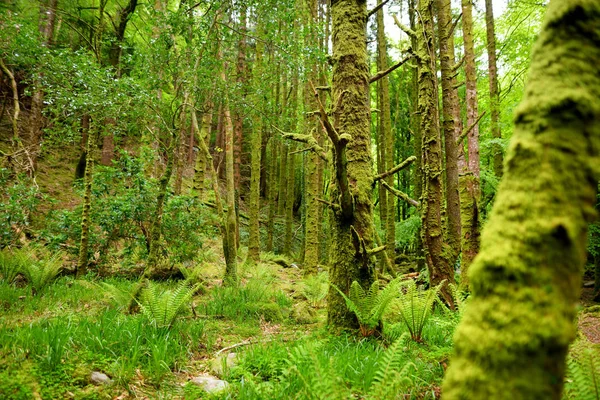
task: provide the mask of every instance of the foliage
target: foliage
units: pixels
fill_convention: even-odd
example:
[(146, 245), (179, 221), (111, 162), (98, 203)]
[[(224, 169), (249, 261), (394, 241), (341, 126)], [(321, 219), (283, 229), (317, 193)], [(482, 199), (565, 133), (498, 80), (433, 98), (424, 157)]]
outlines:
[(2, 281), (9, 284), (13, 282), (19, 273), (23, 272), (23, 267), (30, 259), (29, 253), (23, 249), (13, 249), (5, 248), (0, 251), (0, 274)]
[(183, 311), (184, 307), (188, 305), (193, 295), (197, 288), (189, 285), (189, 282), (182, 282), (173, 289), (167, 289), (149, 280), (146, 288), (142, 290), (139, 303), (142, 314), (148, 319), (153, 326), (161, 328), (170, 328), (176, 319)]
[(398, 291), (401, 281), (398, 279), (392, 281), (383, 289), (379, 291), (379, 281), (374, 281), (368, 291), (365, 291), (358, 282), (354, 281), (351, 286), (347, 297), (339, 288), (333, 286), (343, 297), (349, 310), (355, 314), (359, 322), (361, 335), (365, 337), (373, 335), (381, 323), (381, 319), (390, 303), (398, 296)]
[(397, 397), (399, 393), (405, 392), (407, 388), (413, 386), (413, 381), (409, 376), (409, 371), (416, 368), (415, 364), (411, 362), (407, 362), (403, 359), (402, 348), (405, 345), (408, 334), (396, 340), (384, 353), (379, 367), (375, 373), (374, 378), (369, 391), (369, 397), (373, 399), (385, 399)]
[(416, 284), (413, 280), (409, 279), (400, 283), (400, 293), (393, 305), (391, 313), (399, 316), (402, 323), (406, 326), (410, 333), (411, 339), (420, 342), (423, 338), (423, 329), (432, 312), (433, 305), (438, 297), (438, 294), (444, 282), (435, 287), (424, 289)]
[(46, 198), (41, 194), (37, 186), (29, 179), (23, 176), (17, 177), (11, 177), (10, 171), (5, 168), (0, 168), (0, 211), (0, 248), (11, 245), (17, 245), (23, 236), (26, 229), (30, 229), (31, 219), (31, 214), (35, 211), (42, 200)]
[(304, 279), (302, 285), (302, 294), (313, 307), (317, 307), (321, 305), (327, 295), (328, 287), (329, 289), (328, 280), (328, 274), (325, 272), (309, 276)]
[(401, 249), (405, 252), (411, 252), (415, 250), (419, 233), (419, 230), (421, 226), (421, 220), (418, 213), (413, 213), (406, 219), (396, 223), (396, 247)]
[(567, 361), (567, 365), (568, 369), (566, 378), (565, 395), (566, 399), (589, 400), (600, 400), (600, 354), (597, 349), (589, 349), (572, 351)]
[(260, 318), (270, 322), (279, 322), (283, 320), (289, 312), (291, 305), (290, 299), (280, 291), (276, 291), (270, 286), (257, 277), (249, 280), (246, 284), (236, 287), (216, 287), (212, 289), (210, 298), (204, 305), (206, 315), (215, 315), (239, 321), (256, 320)]
[(55, 253), (55, 254), (37, 259), (33, 256), (33, 252), (30, 252), (29, 255), (21, 255), (21, 272), (24, 276), (32, 290), (32, 294), (40, 294), (58, 275), (63, 267), (63, 259), (64, 255), (60, 252)]

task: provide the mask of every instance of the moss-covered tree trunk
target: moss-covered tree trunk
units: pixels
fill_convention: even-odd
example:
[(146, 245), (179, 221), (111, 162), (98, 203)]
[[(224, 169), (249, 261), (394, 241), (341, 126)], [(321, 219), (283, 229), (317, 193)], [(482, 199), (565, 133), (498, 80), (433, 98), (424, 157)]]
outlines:
[(268, 143), (269, 155), (267, 166), (269, 171), (268, 178), (268, 184), (267, 188), (268, 194), (268, 206), (269, 204), (267, 223), (267, 236), (266, 251), (271, 253), (274, 249), (274, 224), (277, 208), (277, 195), (278, 191), (277, 189), (278, 177), (277, 179), (278, 164), (276, 160), (278, 159), (278, 151), (279, 147), (278, 142), (275, 137), (271, 137)]
[[(248, 259), (252, 262), (257, 263), (260, 259), (260, 229), (259, 225), (260, 215), (260, 197), (261, 175), (262, 143), (262, 134), (263, 126), (261, 113), (255, 112), (252, 121), (251, 154), (250, 196), (249, 203), (249, 232)], [(263, 62), (264, 45), (261, 41), (257, 41), (256, 45), (255, 60), (253, 72), (253, 85), (255, 89), (254, 100), (255, 104), (260, 107), (263, 101), (259, 91), (257, 90), (262, 84), (264, 67)], [(260, 34), (264, 33), (261, 21), (259, 21), (257, 30)]]
[(492, 213), (483, 233), (481, 250), (470, 271), (472, 297), (455, 336), (455, 351), (444, 382), (444, 399), (528, 399), (561, 399), (568, 347), (575, 334), (575, 307), (580, 295), (582, 267), (586, 260), (587, 225), (595, 216), (597, 182), (600, 177), (600, 73), (600, 3), (596, 0), (551, 0), (541, 32), (532, 55), (532, 61), (523, 101), (516, 111), (514, 133), (506, 158), (504, 175)]
[[(347, 294), (352, 281), (357, 281), (365, 288), (369, 286), (373, 279), (373, 267), (368, 252), (373, 244), (373, 209), (371, 197), (373, 180), (372, 171), (370, 124), (370, 107), (368, 101), (369, 75), (366, 46), (366, 0), (333, 0), (331, 4), (333, 51), (333, 65), (332, 94), (334, 107), (333, 114), (333, 123), (329, 125), (325, 109), (321, 113), (321, 117), (326, 123), (328, 135), (333, 145), (335, 186), (330, 197), (339, 203), (333, 210), (332, 239), (330, 257), (330, 282)], [(338, 327), (357, 327), (357, 322), (354, 316), (346, 307), (344, 299), (335, 289), (331, 288), (328, 295), (328, 324)]]
[(169, 146), (166, 150), (166, 154), (167, 160), (165, 169), (159, 181), (159, 185), (155, 210), (153, 216), (152, 224), (150, 230), (150, 246), (148, 260), (145, 273), (146, 276), (154, 277), (165, 276), (159, 267), (159, 253), (161, 249), (161, 240), (162, 222), (164, 209), (164, 205), (169, 187), (169, 183), (171, 179), (175, 165), (175, 161), (177, 150), (179, 146), (179, 132), (172, 132), (171, 142)]
[[(236, 235), (237, 229), (237, 225), (235, 205), (235, 197), (236, 193), (235, 189), (234, 166), (234, 134), (231, 116), (229, 108), (228, 99), (225, 97), (224, 112), (225, 138), (225, 153), (226, 163), (225, 167), (226, 177), (226, 201), (227, 205), (226, 220), (224, 221), (225, 231), (223, 238), (223, 246), (226, 264), (226, 269), (224, 279), (224, 284), (229, 285), (237, 285), (237, 240)], [(221, 78), (225, 81), (224, 71)]]
[[(500, 112), (500, 106), (499, 87), (497, 75), (497, 61), (496, 48), (495, 25), (492, 0), (485, 0), (487, 49), (488, 59), (488, 70), (490, 102), (490, 114), (491, 116), (490, 127), (493, 139), (501, 139), (502, 136), (499, 122)], [(496, 177), (502, 177), (503, 161), (503, 157), (502, 146), (498, 143), (493, 146), (493, 167)]]
[(84, 187), (84, 195), (82, 204), (81, 234), (77, 269), (76, 273), (78, 277), (82, 276), (86, 271), (88, 266), (89, 250), (90, 213), (92, 204), (91, 195), (93, 178), (94, 164), (94, 151), (96, 144), (95, 137), (95, 133), (89, 130), (87, 134), (86, 156), (85, 160)]
[[(304, 272), (306, 275), (315, 274), (319, 263), (320, 245), (319, 241), (320, 207), (318, 200), (320, 193), (320, 187), (319, 170), (320, 158), (313, 152), (307, 152), (305, 158), (306, 162), (304, 167), (305, 187), (306, 198), (305, 199), (305, 216), (304, 220), (305, 230), (304, 255)], [(311, 90), (310, 83), (318, 82), (318, 66), (308, 56), (306, 59), (305, 68), (308, 72), (308, 82), (304, 86), (304, 106), (305, 110), (312, 111), (318, 109), (318, 104)], [(318, 0), (311, 0), (306, 3), (307, 24), (310, 31), (310, 37), (314, 44), (319, 40), (317, 33), (318, 23)], [(306, 134), (314, 137), (320, 129), (320, 123), (314, 120), (314, 116), (305, 114), (305, 124)]]
[(458, 173), (458, 147), (456, 141), (461, 132), (462, 123), (461, 123), (455, 74), (455, 63), (454, 40), (452, 28), (451, 0), (436, 0), (436, 6), (438, 21), (438, 40), (440, 59), (443, 112), (443, 129), (445, 149), (446, 173), (446, 212), (447, 234), (446, 241), (448, 245), (449, 252), (447, 256), (450, 265), (454, 265), (460, 252), (461, 238), (461, 222)]
[[(391, 125), (391, 113), (389, 83), (389, 76), (387, 75), (378, 81), (379, 130), (380, 142), (384, 151), (381, 153), (383, 170), (380, 173), (391, 169), (394, 165), (394, 138)], [(385, 210), (382, 222), (385, 221), (385, 242), (388, 259), (395, 260), (395, 229), (396, 211), (395, 196), (389, 193), (380, 185), (380, 190), (383, 189), (383, 196), (380, 201), (386, 200), (381, 206)], [(377, 13), (377, 39), (378, 45), (377, 66), (379, 71), (385, 71), (387, 68), (387, 43), (385, 32), (383, 9), (382, 7)], [(394, 175), (390, 175), (385, 179), (389, 186), (394, 186)]]
[[(212, 126), (213, 110), (214, 106), (213, 105), (212, 99), (208, 98), (205, 103), (201, 126), (199, 128), (195, 109), (191, 111), (191, 123), (195, 138), (195, 142), (198, 143), (198, 146), (201, 150), (203, 145), (206, 146), (206, 142), (210, 135)], [(193, 187), (195, 195), (200, 201), (204, 201), (205, 195), (207, 158), (205, 152), (201, 151), (197, 151), (194, 167)]]
[(422, 137), (422, 158), (423, 192), (421, 207), (422, 228), (421, 235), (424, 247), (426, 262), (432, 286), (446, 280), (446, 284), (442, 289), (442, 293), (446, 301), (452, 305), (452, 299), (447, 284), (454, 282), (454, 271), (453, 266), (449, 261), (449, 250), (444, 240), (441, 214), (443, 198), (442, 169), (442, 151), (439, 124), (438, 95), (434, 46), (433, 5), (433, 0), (419, 0), (419, 14), (421, 26), (417, 27), (416, 35), (418, 44), (416, 57), (419, 65), (419, 76), (418, 80), (419, 88), (418, 109), (421, 120), (420, 130)]
[(461, 287), (468, 288), (468, 269), (479, 250), (479, 232), (480, 228), (479, 217), (480, 183), (479, 131), (478, 120), (477, 79), (475, 57), (472, 10), (472, 0), (462, 0), (462, 8), (463, 14), (462, 19), (465, 61), (466, 108), (467, 114), (467, 126), (469, 130), (467, 137), (467, 160), (466, 169), (462, 173), (459, 184), (461, 215), (462, 252), (461, 265)]

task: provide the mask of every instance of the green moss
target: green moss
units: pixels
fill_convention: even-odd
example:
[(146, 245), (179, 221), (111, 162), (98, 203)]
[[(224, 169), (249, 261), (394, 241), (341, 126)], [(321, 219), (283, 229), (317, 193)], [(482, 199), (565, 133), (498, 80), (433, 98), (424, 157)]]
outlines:
[[(534, 52), (525, 98), (515, 117), (515, 133), (507, 155), (505, 174), (489, 221), (482, 235), (481, 251), (469, 271), (472, 298), (455, 336), (455, 352), (444, 383), (444, 399), (561, 399), (567, 350), (575, 332), (573, 321), (581, 284), (581, 270), (585, 257), (587, 223), (594, 216), (597, 182), (600, 175), (600, 107), (595, 99), (600, 98), (600, 77), (596, 71), (600, 61), (600, 3), (594, 0), (550, 1), (546, 21)], [(573, 56), (584, 53), (586, 58)]]

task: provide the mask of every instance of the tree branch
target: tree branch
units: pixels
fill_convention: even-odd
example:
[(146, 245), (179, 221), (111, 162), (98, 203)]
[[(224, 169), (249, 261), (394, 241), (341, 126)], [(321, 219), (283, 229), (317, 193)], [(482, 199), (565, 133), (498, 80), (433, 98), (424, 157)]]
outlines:
[(460, 20), (462, 16), (462, 11), (452, 24), (448, 32), (448, 37), (452, 36), (453, 35), (457, 25)]
[(389, 176), (395, 174), (403, 169), (407, 167), (415, 161), (416, 161), (416, 157), (415, 156), (411, 156), (398, 165), (391, 169), (375, 176), (374, 179), (373, 185), (378, 181), (384, 179)]
[(384, 77), (398, 68), (404, 64), (413, 57), (412, 56), (411, 54), (403, 59), (386, 70), (378, 72), (370, 78), (369, 83), (373, 83)]
[(398, 198), (403, 200), (409, 204), (415, 207), (419, 207), (421, 203), (411, 198), (405, 193), (396, 189), (391, 187), (388, 183), (381, 179), (380, 184), (382, 185), (389, 191)]
[(456, 72), (463, 64), (465, 60), (465, 56), (463, 54), (463, 56), (459, 62), (455, 64), (452, 68), (452, 72)]
[(317, 198), (316, 200), (319, 202), (329, 206), (335, 210), (339, 210), (341, 208), (339, 204), (333, 203), (326, 200), (321, 199)]
[(308, 150), (312, 150), (316, 154), (322, 159), (327, 162), (328, 161), (326, 152), (318, 143), (316, 139), (310, 134), (301, 134), (284, 132), (275, 126), (272, 126), (281, 133), (283, 138), (307, 144), (310, 148), (296, 152), (300, 152)]
[(373, 8), (372, 10), (368, 11), (367, 15), (367, 19), (369, 18), (382, 8), (383, 6), (389, 2), (389, 0), (383, 0), (383, 1)]
[(415, 39), (417, 38), (417, 34), (412, 30), (404, 25), (398, 20), (396, 15), (393, 15), (394, 21), (396, 25), (410, 37)]
[(482, 118), (486, 113), (486, 111), (483, 111), (479, 116), (476, 121), (463, 131), (459, 137), (456, 141), (457, 145), (462, 145), (461, 144), (464, 139), (480, 121)]

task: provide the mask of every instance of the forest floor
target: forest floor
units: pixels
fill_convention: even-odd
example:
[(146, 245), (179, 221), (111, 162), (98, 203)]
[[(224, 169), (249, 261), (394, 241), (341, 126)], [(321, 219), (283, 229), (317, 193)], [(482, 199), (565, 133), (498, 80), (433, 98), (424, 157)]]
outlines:
[[(285, 268), (268, 260), (242, 272), (243, 280), (238, 288), (222, 288), (218, 279), (223, 272), (212, 263), (203, 267), (203, 286), (193, 298), (193, 311), (189, 304), (171, 326), (159, 326), (143, 313), (126, 310), (127, 299), (116, 294), (130, 292), (137, 282), (114, 278), (102, 280), (90, 275), (80, 280), (64, 276), (34, 296), (29, 286), (0, 283), (0, 399), (42, 399), (211, 398), (269, 399), (276, 398), (367, 398), (378, 380), (378, 374), (385, 374), (385, 350), (393, 339), (358, 338), (352, 333), (332, 335), (324, 329), (324, 279), (303, 280), (299, 269)], [(451, 349), (451, 327), (435, 314), (425, 331), (423, 343), (405, 341), (400, 359), (403, 365), (410, 365), (401, 377), (403, 398), (437, 398), (446, 362)], [(228, 389), (216, 394), (208, 394), (192, 382), (195, 377), (208, 375), (230, 382)], [(93, 372), (103, 373), (111, 379), (109, 383), (94, 383)], [(176, 283), (158, 283), (160, 292), (175, 288)], [(396, 379), (401, 374), (397, 371), (384, 379)], [(395, 338), (403, 332), (402, 327), (396, 327)]]

